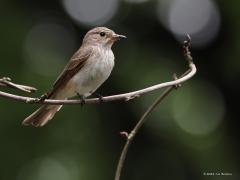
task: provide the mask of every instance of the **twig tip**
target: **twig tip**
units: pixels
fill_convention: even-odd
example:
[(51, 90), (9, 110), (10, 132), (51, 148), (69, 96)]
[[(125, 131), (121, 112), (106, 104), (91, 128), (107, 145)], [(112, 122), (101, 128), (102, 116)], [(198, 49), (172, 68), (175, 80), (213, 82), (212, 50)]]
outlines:
[(11, 78), (7, 77), (3, 77), (2, 79), (6, 81), (11, 81)]
[(186, 37), (188, 42), (191, 42), (191, 37), (187, 32)]
[(125, 131), (121, 131), (123, 132), (120, 132), (120, 135), (125, 138), (128, 138), (129, 134)]
[[(178, 79), (177, 74), (175, 72), (173, 75), (173, 79), (176, 80)], [(176, 89), (177, 89), (183, 85), (181, 84), (177, 84), (173, 87)]]

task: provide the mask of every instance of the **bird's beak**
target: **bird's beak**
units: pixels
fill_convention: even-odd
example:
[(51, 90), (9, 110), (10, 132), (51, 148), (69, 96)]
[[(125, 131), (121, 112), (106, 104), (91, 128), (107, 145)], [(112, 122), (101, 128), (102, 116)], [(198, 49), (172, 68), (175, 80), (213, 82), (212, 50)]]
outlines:
[(122, 38), (128, 38), (124, 35), (114, 34), (113, 36), (113, 40), (116, 41), (121, 39)]

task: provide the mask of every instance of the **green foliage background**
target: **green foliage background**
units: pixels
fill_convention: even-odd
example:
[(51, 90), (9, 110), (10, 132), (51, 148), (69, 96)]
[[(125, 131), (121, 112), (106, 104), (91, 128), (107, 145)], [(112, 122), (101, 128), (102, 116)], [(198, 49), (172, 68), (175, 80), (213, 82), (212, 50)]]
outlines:
[[(239, 179), (240, 162), (239, 157), (239, 114), (237, 96), (239, 91), (238, 84), (240, 69), (239, 57), (240, 47), (240, 20), (239, 1), (217, 1), (222, 19), (220, 32), (212, 44), (201, 48), (193, 48), (193, 54), (198, 70), (197, 75), (180, 89), (172, 93), (151, 115), (130, 149), (124, 169), (123, 179), (135, 180), (158, 179), (197, 179), (201, 180), (210, 179), (219, 179), (218, 176), (203, 176), (204, 172), (232, 173), (232, 176), (220, 176), (227, 179)], [(102, 180), (113, 179), (117, 162), (124, 140), (118, 133), (123, 130), (129, 131), (144, 111), (161, 91), (157, 91), (127, 103), (123, 102), (104, 103), (100, 105), (87, 105), (83, 107), (76, 105), (66, 105), (47, 126), (42, 128), (22, 127), (20, 122), (39, 106), (16, 102), (8, 99), (0, 98), (0, 180), (6, 180)], [(38, 96), (50, 89), (52, 84), (72, 54), (80, 46), (82, 37), (90, 27), (86, 27), (79, 25), (66, 14), (59, 1), (34, 1), (0, 0), (0, 60), (0, 77), (9, 76), (16, 82), (34, 86), (38, 88), (38, 92), (32, 96)], [(179, 74), (185, 71), (187, 65), (183, 58), (180, 45), (173, 37), (158, 21), (153, 9), (157, 1), (150, 1), (144, 4), (130, 4), (122, 1), (116, 17), (105, 25), (113, 29), (118, 33), (126, 34), (129, 39), (116, 43), (113, 48), (116, 59), (116, 65), (112, 75), (98, 91), (105, 96), (135, 90), (164, 81), (170, 80), (174, 72)], [(62, 23), (71, 31), (74, 36), (75, 42), (62, 42), (52, 45), (47, 37), (55, 36), (47, 31), (42, 35), (41, 44), (31, 44), (46, 62), (38, 61), (33, 67), (26, 59), (25, 50), (25, 44), (31, 28), (44, 19), (39, 18), (43, 12), (53, 14), (62, 19)], [(2, 90), (21, 95), (27, 95), (18, 91), (1, 88)], [(59, 57), (62, 61), (56, 62), (48, 61), (52, 57)]]

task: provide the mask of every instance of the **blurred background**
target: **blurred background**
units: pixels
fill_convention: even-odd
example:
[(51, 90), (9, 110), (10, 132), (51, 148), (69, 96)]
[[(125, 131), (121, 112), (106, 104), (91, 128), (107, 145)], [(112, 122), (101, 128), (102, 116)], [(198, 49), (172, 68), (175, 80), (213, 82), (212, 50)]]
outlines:
[[(192, 180), (213, 180), (226, 179), (235, 180), (240, 179), (240, 170), (239, 115), (237, 95), (239, 91), (238, 84), (240, 69), (239, 53), (240, 49), (240, 1), (188, 0), (68, 0), (36, 1), (0, 0), (0, 52), (1, 56), (0, 71), (0, 77), (9, 76), (14, 82), (34, 86), (39, 90), (30, 96), (37, 97), (49, 90), (66, 63), (74, 52), (78, 49), (85, 33), (94, 26), (106, 26), (118, 33), (126, 35), (128, 39), (116, 43), (113, 48), (116, 59), (115, 68), (111, 76), (97, 92), (103, 95), (109, 95), (132, 91), (162, 82), (172, 80), (172, 73), (182, 74), (188, 67), (182, 55), (181, 44), (184, 38), (184, 34), (189, 33), (192, 38), (192, 52), (198, 71), (195, 77), (184, 84), (182, 88), (172, 92), (150, 116), (137, 136), (129, 151), (123, 171), (122, 179), (127, 180), (165, 179)], [(152, 102), (162, 91), (156, 91), (129, 102), (118, 102), (104, 103), (100, 105), (66, 105), (49, 124), (42, 128), (22, 127), (20, 122), (39, 106), (26, 104), (7, 99), (0, 98), (0, 179), (17, 180), (107, 180), (113, 179), (118, 159), (124, 143), (124, 138), (119, 135), (119, 131), (128, 131), (134, 126), (141, 115)], [(18, 91), (0, 88), (1, 90), (21, 95), (29, 95)], [(208, 176), (203, 173), (215, 173), (215, 176)], [(218, 175), (217, 173), (229, 173), (233, 175)]]

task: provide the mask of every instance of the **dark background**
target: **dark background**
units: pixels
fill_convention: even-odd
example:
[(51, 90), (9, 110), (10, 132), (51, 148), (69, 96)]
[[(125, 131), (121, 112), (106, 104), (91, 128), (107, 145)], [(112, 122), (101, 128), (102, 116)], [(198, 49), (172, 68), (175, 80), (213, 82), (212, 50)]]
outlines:
[[(210, 179), (225, 179), (236, 180), (240, 178), (239, 144), (239, 116), (238, 103), (240, 64), (239, 58), (240, 46), (240, 2), (236, 1), (184, 0), (173, 1), (159, 0), (96, 0), (34, 1), (0, 0), (0, 52), (1, 56), (0, 71), (0, 77), (9, 76), (15, 82), (34, 86), (39, 90), (31, 96), (37, 97), (50, 89), (54, 81), (70, 57), (79, 47), (84, 34), (93, 27), (101, 25), (107, 26), (120, 34), (124, 34), (129, 38), (115, 44), (113, 48), (116, 59), (115, 68), (111, 76), (98, 91), (101, 95), (109, 95), (132, 91), (162, 82), (171, 80), (174, 72), (180, 74), (187, 69), (187, 64), (182, 55), (181, 44), (184, 33), (189, 33), (193, 40), (192, 52), (198, 71), (195, 77), (187, 82), (179, 89), (166, 98), (162, 104), (149, 116), (147, 122), (136, 137), (127, 156), (122, 179), (136, 180), (155, 179), (201, 180)], [(66, 105), (54, 118), (49, 124), (42, 128), (25, 127), (21, 126), (21, 121), (39, 106), (31, 105), (7, 99), (0, 98), (0, 179), (17, 180), (102, 180), (113, 179), (119, 155), (125, 140), (118, 134), (122, 130), (129, 131), (154, 99), (159, 95), (161, 91), (156, 91), (129, 102), (118, 102), (104, 103), (100, 105)], [(18, 91), (1, 88), (1, 90), (21, 95), (28, 95)], [(229, 173), (233, 175), (218, 175), (218, 173)], [(213, 173), (211, 177), (203, 173)]]

